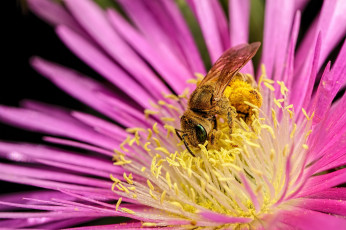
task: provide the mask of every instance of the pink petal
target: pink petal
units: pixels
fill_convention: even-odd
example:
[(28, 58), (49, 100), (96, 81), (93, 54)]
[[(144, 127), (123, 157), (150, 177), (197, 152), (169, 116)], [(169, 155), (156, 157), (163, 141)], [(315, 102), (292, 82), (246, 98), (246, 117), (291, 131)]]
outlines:
[(334, 81), (335, 83), (333, 88), (332, 89), (331, 93), (333, 96), (334, 97), (338, 91), (339, 91), (340, 87), (344, 87), (346, 84), (346, 40), (344, 40), (344, 42), (336, 60), (334, 64), (333, 65), (332, 69), (335, 81), (334, 79)]
[(67, 46), (81, 59), (120, 89), (131, 97), (137, 102), (145, 107), (149, 107), (151, 105), (147, 101), (153, 97), (147, 92), (147, 91), (123, 71), (119, 67), (94, 45), (68, 28), (67, 27), (59, 26), (57, 29), (57, 33), (65, 44)]
[(304, 198), (301, 203), (300, 203), (296, 206), (306, 209), (321, 212), (330, 214), (334, 214), (344, 216), (346, 216), (346, 201), (341, 200), (323, 199), (312, 199)]
[[(183, 43), (186, 41), (177, 41), (178, 32), (173, 32), (174, 28), (174, 24), (171, 22), (167, 22), (167, 15), (164, 11), (159, 5), (163, 3), (153, 3), (153, 1), (140, 1), (136, 0), (130, 1), (124, 1), (122, 0), (117, 2), (119, 2), (129, 17), (139, 29), (147, 39), (147, 40), (154, 48), (157, 52), (162, 54), (169, 62), (180, 63), (178, 66), (185, 65), (185, 68), (188, 68), (184, 55), (179, 43)], [(158, 8), (161, 13), (156, 12), (154, 8)], [(189, 75), (192, 74), (191, 70)]]
[[(72, 96), (83, 102), (88, 105), (116, 120), (118, 118), (117, 114), (115, 110), (110, 111), (112, 107), (108, 104), (99, 99), (103, 96), (101, 95), (106, 93), (110, 97), (112, 97), (116, 104), (121, 110), (129, 113), (134, 115), (135, 108), (130, 105), (134, 104), (128, 99), (121, 99), (109, 89), (100, 83), (90, 78), (88, 78), (72, 70), (58, 65), (44, 60), (39, 58), (32, 58), (32, 65), (42, 74), (48, 78), (52, 81), (59, 87)], [(138, 95), (136, 96), (141, 95), (141, 91), (138, 91)], [(128, 86), (133, 86), (130, 82)], [(123, 86), (126, 91), (126, 87)], [(147, 103), (143, 103), (144, 106)]]
[[(97, 4), (92, 1), (86, 0), (65, 0), (66, 5), (73, 15), (82, 26), (111, 57), (118, 62), (130, 73), (135, 77), (137, 81), (141, 82), (143, 87), (152, 95), (159, 99), (161, 98), (161, 92), (168, 93), (169, 91), (167, 88), (142, 60), (115, 32), (106, 17), (104, 12)], [(135, 62), (136, 68), (132, 68)], [(94, 23), (90, 23), (91, 20)]]
[(51, 137), (43, 137), (43, 140), (48, 142), (58, 144), (74, 147), (86, 150), (97, 153), (101, 153), (109, 156), (113, 154), (113, 151), (106, 150), (98, 147), (94, 147), (94, 146), (79, 142), (75, 141), (68, 140), (59, 138)]
[(60, 4), (56, 2), (47, 0), (28, 0), (28, 6), (29, 6), (31, 11), (32, 11), (44, 20), (53, 25), (54, 26), (60, 25), (64, 25), (70, 28), (74, 31), (85, 37), (89, 37), (77, 22), (64, 7)]
[(346, 226), (346, 219), (343, 218), (322, 213), (303, 209), (295, 209), (291, 211), (282, 211), (279, 215), (278, 219), (282, 222), (291, 226), (292, 229), (310, 230), (312, 229), (316, 230), (335, 229), (344, 229)]
[[(313, 24), (314, 26), (310, 28), (297, 52), (296, 66), (298, 73), (303, 74), (305, 73), (300, 71), (305, 62), (301, 60), (311, 60), (312, 54), (312, 50), (315, 45), (318, 34), (321, 30), (323, 45), (321, 48), (321, 58), (318, 63), (318, 67), (319, 69), (329, 54), (338, 43), (346, 34), (346, 16), (344, 13), (346, 10), (346, 4), (344, 1), (336, 0), (331, 0), (329, 1), (324, 1), (321, 12)], [(299, 76), (303, 78), (303, 75)]]
[(345, 168), (327, 174), (311, 177), (306, 183), (303, 190), (298, 194), (299, 197), (303, 197), (312, 195), (315, 193), (320, 192), (326, 189), (328, 189), (346, 182), (346, 168)]
[(0, 170), (1, 174), (7, 174), (13, 176), (19, 177), (21, 176), (31, 178), (35, 178), (45, 180), (49, 180), (62, 182), (75, 184), (79, 184), (92, 187), (110, 189), (112, 182), (93, 178), (74, 175), (75, 174), (60, 172), (54, 169), (50, 170), (17, 166), (5, 164), (0, 164)]
[(207, 74), (202, 60), (199, 52), (197, 48), (190, 30), (187, 25), (180, 11), (176, 5), (171, 1), (160, 1), (160, 3), (164, 5), (168, 15), (170, 15), (174, 25), (177, 27), (177, 31), (174, 37), (178, 39), (181, 46), (182, 46), (183, 52), (187, 59), (188, 65), (192, 69), (193, 73), (198, 73)]
[(83, 156), (83, 155), (65, 150), (61, 150), (53, 148), (48, 147), (43, 145), (27, 144), (23, 143), (16, 143), (0, 142), (0, 150), (1, 156), (16, 162), (16, 158), (27, 158), (27, 161), (32, 162), (36, 160), (45, 160), (62, 163), (72, 164), (82, 166), (86, 168), (93, 169), (97, 170), (101, 172), (112, 173), (117, 173), (122, 174), (123, 172), (122, 168), (119, 168), (111, 164), (110, 163), (110, 159), (104, 159), (100, 157), (92, 156)]
[[(39, 199), (49, 200), (53, 198), (59, 198), (69, 200), (74, 199), (73, 197), (60, 193), (62, 192), (52, 191), (47, 191), (42, 190), (38, 191), (32, 191), (28, 192), (22, 191), (18, 193), (14, 193), (2, 195), (0, 196), (0, 200), (4, 202), (14, 203), (29, 204), (34, 204), (38, 203), (32, 200), (24, 199), (22, 198), (30, 198), (34, 199), (41, 198)], [(2, 211), (10, 209), (10, 208), (11, 207), (7, 206), (0, 205), (0, 210)]]
[(213, 63), (218, 59), (225, 49), (225, 47), (223, 47), (221, 35), (218, 26), (217, 18), (215, 15), (211, 1), (204, 1), (192, 0), (188, 2), (195, 11), (196, 16), (201, 28), (204, 38), (212, 63)]
[(245, 43), (248, 43), (249, 33), (249, 22), (250, 8), (250, 4), (249, 0), (230, 0), (229, 3), (230, 30), (230, 34), (231, 46), (234, 46)]
[(346, 200), (346, 188), (340, 187), (342, 188), (331, 188), (324, 190), (320, 192), (315, 193), (309, 196), (309, 197), (313, 198), (326, 199), (345, 200)]
[(256, 210), (257, 211), (261, 210), (260, 209), (258, 200), (251, 187), (247, 179), (244, 175), (245, 174), (241, 174), (240, 177), (243, 184), (246, 190), (246, 191), (250, 197), (253, 204)]
[(108, 13), (110, 22), (114, 25), (114, 29), (118, 31), (124, 38), (140, 54), (152, 65), (165, 80), (168, 84), (169, 83), (176, 92), (182, 93), (186, 86), (186, 80), (194, 76), (190, 73), (189, 73), (185, 66), (180, 63), (174, 58), (165, 57), (164, 59), (161, 57), (166, 56), (161, 50), (157, 49), (157, 45), (148, 43), (144, 36), (137, 31), (121, 16), (113, 10), (109, 10)]
[(27, 177), (11, 175), (3, 173), (1, 175), (0, 173), (0, 178), (1, 180), (20, 184), (25, 184), (43, 188), (56, 190), (57, 189), (66, 189), (78, 191), (86, 194), (90, 197), (91, 195), (98, 196), (108, 197), (110, 199), (114, 199), (116, 198), (115, 193), (111, 191), (110, 186), (108, 189), (102, 188), (96, 188), (87, 186), (83, 186), (74, 184), (58, 182), (51, 181), (47, 180), (37, 179)]
[(289, 0), (279, 1), (274, 0), (266, 1), (265, 11), (264, 32), (262, 55), (262, 63), (265, 64), (268, 77), (277, 80), (282, 80), (283, 69), (288, 47), (289, 41), (290, 32), (292, 27), (294, 16), (294, 1)]
[(216, 1), (211, 1), (212, 6), (213, 8), (215, 19), (217, 23), (218, 28), (224, 51), (225, 50), (229, 48), (230, 48), (230, 35), (229, 28), (226, 16), (220, 2)]
[(226, 224), (227, 223), (248, 223), (252, 221), (252, 219), (251, 218), (239, 217), (234, 217), (226, 215), (213, 212), (209, 211), (203, 211), (198, 214), (201, 216), (201, 217), (214, 222)]
[[(295, 51), (300, 25), (301, 19), (301, 15), (300, 11), (297, 11), (295, 15), (291, 33), (290, 36), (290, 40), (288, 46), (288, 50), (285, 63), (283, 75), (282, 79), (285, 83), (288, 89), (292, 89), (292, 85), (294, 70), (294, 65)], [(276, 95), (277, 97), (279, 92), (279, 90)]]
[(47, 133), (54, 135), (63, 136), (75, 139), (89, 143), (112, 150), (116, 147), (116, 141), (106, 136), (100, 134), (94, 131), (89, 127), (81, 123), (77, 120), (74, 122), (70, 122), (68, 117), (66, 118), (62, 116), (58, 117), (51, 116), (51, 115), (27, 109), (13, 108), (4, 106), (0, 106), (0, 119), (16, 126), (22, 127), (26, 129)]
[[(249, 23), (250, 5), (250, 1), (248, 0), (231, 0), (229, 1), (230, 33), (230, 40), (231, 46), (234, 46), (245, 43), (248, 43), (249, 33)], [(254, 71), (253, 66), (251, 60), (249, 63), (245, 65), (241, 71), (244, 73), (248, 73), (252, 75), (254, 75)]]
[(346, 10), (346, 5), (345, 1), (335, 0), (331, 0), (329, 1), (324, 1), (321, 11), (319, 15), (313, 23), (313, 26), (309, 30), (305, 36), (297, 52), (295, 66), (296, 85), (300, 85), (307, 73), (308, 69), (306, 65), (311, 62), (313, 56), (313, 52), (316, 42), (318, 34), (321, 32), (323, 44), (321, 48), (321, 57), (318, 63), (318, 67), (319, 69), (329, 54), (343, 37), (346, 33), (346, 14), (344, 13)]
[[(293, 104), (296, 111), (301, 111), (301, 108), (307, 108), (308, 105), (307, 105), (310, 100), (312, 91), (314, 85), (317, 72), (317, 65), (320, 58), (321, 42), (322, 44), (321, 37), (322, 36), (318, 36), (316, 43), (316, 47), (315, 47), (313, 56), (312, 61), (308, 63), (308, 59), (306, 62), (306, 67), (308, 70), (299, 85), (295, 84), (297, 82), (293, 81), (293, 85), (291, 91), (291, 92), (295, 92), (290, 94), (290, 103), (292, 103)], [(301, 118), (303, 117), (303, 113), (299, 113), (300, 117)]]

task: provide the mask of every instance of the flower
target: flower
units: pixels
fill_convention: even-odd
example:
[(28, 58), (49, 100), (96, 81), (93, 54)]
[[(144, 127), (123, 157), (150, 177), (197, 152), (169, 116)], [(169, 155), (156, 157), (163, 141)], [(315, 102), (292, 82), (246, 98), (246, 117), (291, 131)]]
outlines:
[[(264, 34), (261, 66), (257, 74), (259, 91), (263, 99), (262, 107), (246, 101), (242, 105), (254, 113), (250, 123), (236, 117), (231, 134), (225, 117), (218, 117), (218, 134), (215, 145), (199, 145), (192, 156), (175, 134), (175, 128), (180, 126), (179, 118), (186, 109), (187, 98), (195, 86), (186, 82), (196, 74), (199, 78), (207, 73), (192, 36), (177, 5), (172, 1), (117, 1), (133, 24), (124, 19), (117, 11), (111, 9), (103, 10), (90, 0), (67, 0), (61, 5), (48, 0), (29, 0), (30, 8), (54, 26), (59, 37), (73, 52), (123, 93), (119, 93), (110, 87), (74, 71), (36, 57), (32, 59), (32, 66), (63, 90), (109, 118), (111, 122), (83, 112), (70, 111), (36, 102), (27, 102), (23, 108), (0, 106), (0, 119), (7, 123), (54, 136), (43, 138), (49, 143), (71, 147), (75, 150), (24, 143), (0, 142), (1, 157), (18, 163), (1, 163), (1, 180), (41, 187), (45, 190), (2, 196), (0, 218), (7, 218), (0, 225), (12, 228), (64, 228), (104, 217), (127, 217), (133, 219), (125, 223), (105, 225), (104, 228), (170, 227), (191, 228), (195, 227), (253, 229), (323, 229), (330, 228), (341, 229), (346, 226), (346, 190), (342, 185), (346, 181), (345, 96), (335, 97), (345, 84), (346, 43), (344, 39), (346, 26), (345, 10), (346, 4), (342, 1), (325, 1), (319, 15), (297, 48), (297, 43), (300, 21), (300, 9), (304, 8), (305, 1), (266, 1)], [(187, 3), (199, 23), (212, 64), (228, 47), (248, 42), (249, 1), (229, 1), (229, 26), (219, 2), (191, 0)], [(333, 49), (340, 41), (342, 46), (334, 63), (323, 64)], [(240, 71), (250, 78), (255, 75), (251, 62)], [(18, 212), (14, 208), (24, 208), (32, 211)], [(239, 95), (246, 94), (246, 89), (241, 89)], [(128, 127), (125, 132), (120, 126)], [(198, 84), (198, 80), (188, 81)]]

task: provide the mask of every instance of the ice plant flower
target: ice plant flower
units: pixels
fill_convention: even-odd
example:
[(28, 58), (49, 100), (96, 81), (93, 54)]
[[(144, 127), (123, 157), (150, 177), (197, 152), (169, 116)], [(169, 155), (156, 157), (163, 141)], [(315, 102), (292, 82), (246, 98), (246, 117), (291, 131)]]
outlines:
[[(47, 0), (29, 0), (31, 10), (54, 26), (59, 37), (77, 56), (124, 93), (117, 93), (108, 86), (65, 67), (37, 58), (32, 59), (33, 67), (66, 92), (107, 117), (107, 121), (87, 113), (66, 110), (36, 102), (26, 102), (22, 108), (0, 106), (0, 117), (3, 122), (50, 135), (44, 138), (48, 146), (25, 143), (0, 142), (0, 156), (14, 163), (1, 163), (0, 180), (36, 186), (41, 190), (1, 196), (0, 226), (12, 228), (64, 228), (74, 226), (104, 217), (114, 217), (114, 224), (99, 225), (98, 228), (160, 228), (281, 229), (344, 229), (346, 225), (346, 180), (346, 95), (336, 96), (346, 84), (346, 44), (344, 39), (346, 28), (346, 1), (325, 1), (318, 16), (297, 47), (297, 40), (300, 23), (300, 13), (307, 1), (266, 1), (263, 46), (260, 68), (255, 72), (251, 62), (240, 71), (257, 79), (258, 89), (264, 101), (260, 107), (243, 98), (248, 92), (245, 87), (235, 87), (226, 92), (241, 101), (253, 114), (250, 124), (237, 117), (231, 134), (224, 117), (218, 117), (218, 136), (214, 145), (201, 145), (194, 150), (196, 156), (191, 155), (176, 135), (174, 129), (180, 126), (179, 118), (186, 108), (186, 100), (206, 71), (192, 36), (175, 1), (118, 0), (119, 4), (132, 23), (112, 9), (103, 10), (91, 0), (66, 0), (61, 4)], [(248, 42), (249, 1), (229, 0), (229, 23), (218, 1), (189, 0), (187, 3), (198, 22), (212, 63), (229, 47)], [(341, 47), (334, 63), (327, 62), (329, 53), (340, 43)], [(130, 218), (117, 225), (119, 216)], [(48, 147), (50, 142), (62, 147)], [(62, 146), (74, 147), (68, 150)]]

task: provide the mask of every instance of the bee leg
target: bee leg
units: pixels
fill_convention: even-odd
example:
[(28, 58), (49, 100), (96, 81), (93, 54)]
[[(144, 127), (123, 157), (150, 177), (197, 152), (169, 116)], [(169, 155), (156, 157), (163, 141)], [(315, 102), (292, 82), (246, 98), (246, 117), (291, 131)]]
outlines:
[(213, 116), (213, 119), (212, 117), (214, 126), (213, 129), (216, 130), (217, 130), (217, 121), (216, 116)]
[(228, 108), (227, 116), (227, 120), (230, 130), (230, 135), (232, 134), (233, 130), (233, 122), (234, 122), (233, 120), (234, 114), (231, 107)]
[(215, 140), (217, 140), (220, 136), (221, 132), (215, 129), (214, 128), (211, 132), (209, 140), (209, 142), (212, 146), (213, 145), (215, 144)]

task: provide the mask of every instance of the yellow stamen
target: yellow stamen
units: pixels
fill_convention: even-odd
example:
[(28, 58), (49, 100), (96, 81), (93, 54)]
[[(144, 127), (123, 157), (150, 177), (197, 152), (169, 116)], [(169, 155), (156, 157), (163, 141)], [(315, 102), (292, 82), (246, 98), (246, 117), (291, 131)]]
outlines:
[(116, 211), (118, 211), (118, 209), (122, 201), (122, 197), (120, 197), (117, 202), (116, 205)]

